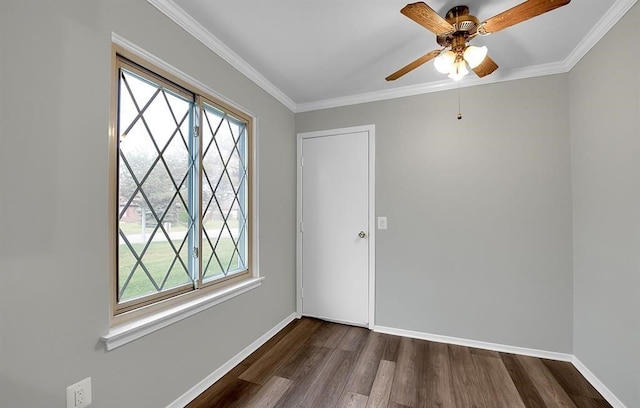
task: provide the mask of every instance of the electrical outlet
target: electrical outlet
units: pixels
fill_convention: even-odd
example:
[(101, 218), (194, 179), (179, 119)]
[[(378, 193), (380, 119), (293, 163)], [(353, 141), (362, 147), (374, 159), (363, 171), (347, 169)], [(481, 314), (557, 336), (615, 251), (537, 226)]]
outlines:
[(91, 378), (89, 377), (77, 383), (70, 386), (66, 388), (67, 402), (67, 408), (83, 408), (87, 407), (91, 404), (92, 400), (91, 393)]

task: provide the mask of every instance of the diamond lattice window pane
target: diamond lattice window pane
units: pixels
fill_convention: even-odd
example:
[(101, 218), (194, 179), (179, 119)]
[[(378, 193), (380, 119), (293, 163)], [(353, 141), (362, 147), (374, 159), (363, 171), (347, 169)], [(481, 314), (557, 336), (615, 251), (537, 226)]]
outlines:
[(120, 82), (119, 129), (119, 208), (118, 283), (119, 303), (150, 295), (191, 283), (190, 260), (188, 237), (194, 225), (194, 215), (189, 206), (187, 184), (194, 165), (188, 151), (189, 126), (193, 103), (166, 88), (123, 69)]
[(130, 279), (119, 294), (120, 301), (125, 301), (134, 299), (140, 297), (140, 293), (154, 293), (157, 289), (148, 278), (142, 268), (138, 267), (131, 274), (121, 273), (120, 275), (120, 279)]
[(223, 123), (225, 116), (223, 112), (216, 109), (210, 109), (206, 107), (204, 112), (203, 129), (202, 133), (204, 150), (203, 151), (203, 157), (209, 157), (216, 156), (215, 152), (216, 148), (214, 137)]
[(215, 136), (215, 140), (220, 156), (224, 159), (225, 164), (228, 162), (236, 143), (236, 140), (232, 131), (231, 118), (226, 116), (223, 123), (220, 127), (218, 131)]
[(211, 106), (205, 105), (204, 114), (206, 125), (203, 134), (204, 153), (203, 158), (203, 193), (202, 206), (204, 210), (202, 228), (204, 233), (203, 246), (203, 275), (205, 282), (244, 271), (246, 267), (244, 262), (247, 258), (247, 248), (243, 231), (246, 230), (246, 194), (244, 190), (246, 173), (246, 135), (244, 123)]
[(244, 169), (241, 163), (240, 154), (237, 149), (234, 149), (230, 157), (227, 165), (228, 171), (228, 175), (230, 179), (233, 189), (237, 192), (240, 186), (240, 182), (244, 175)]
[(173, 83), (120, 59), (117, 106), (118, 228), (118, 250), (117, 292), (120, 311), (163, 298), (162, 292), (175, 288), (187, 290), (195, 289), (194, 280), (213, 281), (246, 271), (248, 263), (248, 135), (246, 122), (213, 105), (198, 102), (199, 116), (196, 110), (196, 95)]
[(212, 246), (208, 245), (205, 247), (203, 259), (203, 277), (205, 281), (214, 280), (225, 276), (223, 269), (220, 262), (215, 253)]
[(202, 161), (203, 165), (203, 182), (202, 197), (204, 206), (203, 207), (203, 217), (209, 218), (209, 213), (215, 211), (220, 212), (214, 199), (214, 192), (220, 181), (224, 167), (222, 161), (217, 154), (213, 154), (203, 157)]
[(121, 168), (130, 168), (133, 174), (138, 180), (142, 180), (152, 165), (154, 160), (158, 156), (151, 137), (141, 120), (138, 120), (130, 129), (128, 133), (120, 135), (120, 152), (121, 158), (127, 163), (122, 163)]
[[(128, 120), (128, 123), (132, 123), (133, 119), (131, 115), (135, 116), (139, 114), (154, 96), (158, 93), (159, 89), (157, 85), (151, 83), (139, 76), (126, 70), (121, 70), (120, 93), (120, 106), (119, 117), (124, 120)], [(121, 127), (121, 130), (126, 129)]]
[(225, 171), (222, 175), (220, 180), (214, 193), (215, 198), (217, 201), (221, 212), (226, 219), (229, 215), (231, 210), (232, 205), (236, 195), (229, 178), (229, 174)]
[(235, 252), (235, 245), (233, 241), (226, 225), (224, 225), (220, 231), (220, 235), (214, 250), (218, 256), (219, 261), (224, 271), (228, 271), (228, 268), (234, 252)]

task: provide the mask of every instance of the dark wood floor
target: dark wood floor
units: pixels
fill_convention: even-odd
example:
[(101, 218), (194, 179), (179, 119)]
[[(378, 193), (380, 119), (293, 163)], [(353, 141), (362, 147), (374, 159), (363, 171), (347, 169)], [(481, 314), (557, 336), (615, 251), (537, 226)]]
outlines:
[(521, 408), (563, 407), (596, 408), (611, 407), (570, 363), (554, 361), (381, 334), (360, 328), (303, 318), (290, 324), (191, 403), (188, 408), (222, 407), (227, 408), (251, 407), (270, 408), (314, 407), (360, 408), (371, 407), (406, 408), (434, 407)]

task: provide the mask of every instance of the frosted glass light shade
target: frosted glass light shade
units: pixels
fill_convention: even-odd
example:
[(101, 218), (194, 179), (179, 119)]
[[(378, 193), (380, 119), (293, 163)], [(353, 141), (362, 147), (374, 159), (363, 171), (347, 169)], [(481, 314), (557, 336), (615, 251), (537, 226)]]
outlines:
[(466, 64), (464, 60), (460, 59), (459, 61), (454, 64), (454, 68), (453, 69), (448, 76), (450, 78), (457, 81), (461, 80), (463, 77), (469, 73), (468, 69), (466, 68)]
[(449, 74), (453, 70), (456, 57), (456, 54), (450, 50), (440, 54), (439, 56), (435, 58), (434, 62), (434, 66), (438, 72), (445, 74)]
[(466, 61), (472, 69), (473, 69), (480, 65), (487, 55), (488, 50), (486, 46), (479, 47), (475, 46), (469, 46), (464, 50), (463, 56)]

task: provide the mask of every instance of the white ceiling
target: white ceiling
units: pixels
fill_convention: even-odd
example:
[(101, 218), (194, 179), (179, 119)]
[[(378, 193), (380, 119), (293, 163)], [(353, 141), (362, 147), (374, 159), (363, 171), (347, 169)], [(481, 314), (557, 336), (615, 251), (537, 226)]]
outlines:
[[(253, 0), (147, 0), (295, 112), (455, 88), (459, 85), (435, 70), (431, 61), (394, 82), (384, 81), (386, 76), (438, 46), (432, 33), (400, 13), (408, 0)], [(492, 74), (481, 79), (471, 74), (462, 81), (464, 86), (564, 72), (568, 72), (591, 47), (612, 27), (637, 0), (574, 0), (568, 5), (486, 37), (477, 37), (471, 42), (476, 45), (488, 45), (490, 57), (501, 67)], [(482, 21), (518, 4), (524, 0), (426, 0), (428, 4), (442, 16), (455, 5), (468, 5), (471, 13)]]

